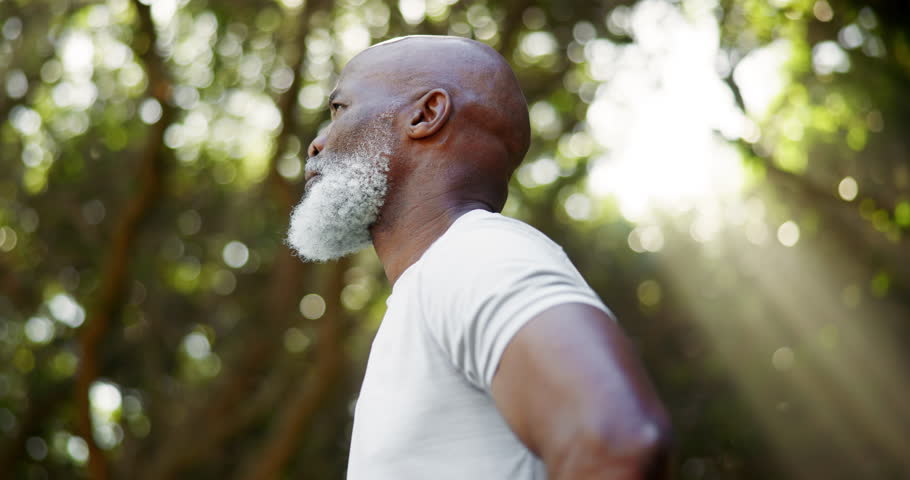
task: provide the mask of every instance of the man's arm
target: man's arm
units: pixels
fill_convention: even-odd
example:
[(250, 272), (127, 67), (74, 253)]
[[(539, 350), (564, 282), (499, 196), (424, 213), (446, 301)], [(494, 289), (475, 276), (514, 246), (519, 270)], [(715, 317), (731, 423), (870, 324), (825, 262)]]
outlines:
[(498, 408), (517, 435), (545, 463), (550, 480), (633, 479), (669, 479), (670, 425), (669, 419), (634, 352), (618, 325), (602, 311), (589, 305), (574, 303), (550, 308), (529, 321), (518, 331), (504, 351), (492, 383), (492, 394)]

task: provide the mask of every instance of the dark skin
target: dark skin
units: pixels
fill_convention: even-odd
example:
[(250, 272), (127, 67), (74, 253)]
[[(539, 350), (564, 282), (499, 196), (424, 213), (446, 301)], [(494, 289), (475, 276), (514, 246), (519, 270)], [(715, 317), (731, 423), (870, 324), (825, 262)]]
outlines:
[[(449, 37), (409, 37), (375, 46), (358, 55), (345, 68), (331, 99), (333, 123), (310, 144), (309, 156), (328, 150), (344, 151), (361, 124), (384, 112), (392, 111), (397, 142), (390, 161), (390, 190), (377, 222), (371, 230), (374, 245), (391, 284), (461, 215), (476, 208), (500, 212), (505, 200), (509, 178), (527, 151), (530, 135), (525, 101), (510, 66), (493, 50), (479, 42)], [(583, 304), (563, 304), (547, 310), (525, 324), (507, 346), (491, 385), (494, 402), (519, 439), (545, 463), (550, 480), (668, 478), (670, 420), (627, 339), (616, 323), (600, 310)]]

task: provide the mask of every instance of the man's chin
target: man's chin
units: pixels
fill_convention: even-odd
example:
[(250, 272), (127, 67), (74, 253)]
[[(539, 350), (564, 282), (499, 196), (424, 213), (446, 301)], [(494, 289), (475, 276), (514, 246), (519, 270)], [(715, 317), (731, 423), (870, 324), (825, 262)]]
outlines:
[(305, 261), (322, 262), (338, 259), (366, 248), (371, 244), (371, 237), (368, 229), (364, 227), (357, 227), (339, 218), (337, 212), (322, 209), (316, 210), (312, 207), (301, 204), (294, 211), (286, 243), (296, 255)]
[(321, 244), (317, 242), (300, 242), (289, 239), (288, 243), (290, 248), (298, 257), (307, 262), (325, 262), (335, 260), (357, 252), (371, 245), (371, 242), (351, 242), (345, 245), (333, 245)]
[(318, 263), (327, 262), (339, 259), (358, 252), (366, 248), (370, 244), (366, 244), (343, 250), (327, 250), (319, 248), (305, 248), (302, 250), (295, 247), (293, 249), (297, 257), (305, 262)]

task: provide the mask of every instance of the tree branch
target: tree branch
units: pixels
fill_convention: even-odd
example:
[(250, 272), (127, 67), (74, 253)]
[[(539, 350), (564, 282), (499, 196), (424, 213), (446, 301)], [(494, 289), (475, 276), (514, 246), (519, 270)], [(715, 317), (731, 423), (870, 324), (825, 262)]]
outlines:
[(329, 287), (325, 295), (327, 302), (326, 314), (321, 320), (320, 333), (317, 346), (318, 354), (315, 366), (310, 369), (307, 379), (300, 384), (294, 393), (274, 419), (266, 441), (260, 449), (249, 456), (236, 478), (240, 480), (261, 480), (278, 478), (299, 443), (301, 436), (339, 379), (338, 373), (344, 362), (341, 345), (343, 341), (342, 334), (343, 313), (340, 297), (345, 284), (344, 275), (350, 263), (350, 259), (344, 259), (335, 265), (330, 275)]
[(158, 123), (151, 127), (145, 148), (142, 153), (137, 177), (141, 182), (137, 192), (128, 202), (116, 223), (102, 270), (99, 288), (91, 303), (85, 324), (79, 332), (81, 354), (74, 389), (74, 394), (77, 407), (77, 431), (87, 443), (89, 450), (88, 470), (94, 479), (103, 480), (109, 478), (109, 467), (94, 438), (89, 391), (91, 385), (99, 375), (98, 361), (100, 345), (112, 322), (122, 306), (130, 254), (135, 242), (141, 222), (151, 210), (161, 195), (161, 188), (166, 169), (165, 155), (162, 150), (164, 131), (174, 113), (168, 102), (170, 94), (170, 84), (165, 73), (163, 63), (154, 52), (156, 34), (147, 5), (134, 1), (140, 20), (140, 30), (151, 39), (148, 49), (139, 56), (144, 60), (149, 80), (148, 91), (162, 106), (162, 116)]

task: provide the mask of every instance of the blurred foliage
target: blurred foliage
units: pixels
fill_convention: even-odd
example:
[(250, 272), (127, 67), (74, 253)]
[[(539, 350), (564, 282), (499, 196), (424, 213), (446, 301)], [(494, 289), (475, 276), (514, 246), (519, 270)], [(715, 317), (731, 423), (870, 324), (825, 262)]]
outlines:
[(487, 1), (483, 0), (306, 0), (207, 2), (203, 0), (0, 0), (0, 374), (0, 475), (4, 478), (343, 478), (353, 403), (389, 288), (374, 252), (327, 264), (301, 264), (282, 244), (290, 209), (299, 197), (306, 146), (327, 118), (325, 97), (348, 58), (374, 42), (400, 35), (422, 33), (470, 36), (496, 47), (513, 65), (529, 100), (534, 137), (526, 163), (517, 173), (506, 213), (529, 221), (561, 244), (632, 335), (675, 419), (680, 478), (906, 478), (910, 473), (910, 383), (906, 374), (910, 292), (910, 5), (880, 0)]

